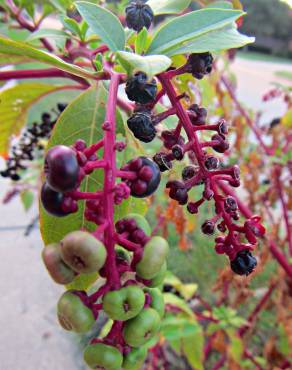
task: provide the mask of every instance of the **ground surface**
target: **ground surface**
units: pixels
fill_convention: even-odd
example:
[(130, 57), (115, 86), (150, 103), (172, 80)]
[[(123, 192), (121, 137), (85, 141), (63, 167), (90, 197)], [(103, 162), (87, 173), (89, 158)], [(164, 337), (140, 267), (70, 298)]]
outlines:
[[(55, 304), (63, 289), (52, 283), (43, 267), (40, 257), (42, 246), (40, 235), (36, 228), (27, 239), (23, 236), (24, 230), (15, 226), (27, 225), (36, 213), (36, 208), (28, 214), (25, 213), (19, 201), (16, 199), (7, 206), (0, 204), (0, 288), (1, 294), (0, 303), (1, 307), (0, 324), (1, 329), (0, 342), (0, 370), (79, 370), (84, 369), (78, 347), (78, 340), (73, 335), (63, 332), (56, 323), (55, 310)], [(252, 61), (240, 59), (232, 67), (238, 78), (239, 96), (248, 107), (268, 109), (266, 119), (281, 115), (283, 108), (279, 101), (263, 106), (261, 102), (261, 96), (270, 86), (271, 80), (289, 84), (289, 80), (274, 77), (274, 72), (285, 70), (292, 71), (292, 66), (286, 65)], [(2, 198), (8, 187), (8, 182), (0, 179), (0, 197)], [(4, 167), (0, 162), (0, 168)]]

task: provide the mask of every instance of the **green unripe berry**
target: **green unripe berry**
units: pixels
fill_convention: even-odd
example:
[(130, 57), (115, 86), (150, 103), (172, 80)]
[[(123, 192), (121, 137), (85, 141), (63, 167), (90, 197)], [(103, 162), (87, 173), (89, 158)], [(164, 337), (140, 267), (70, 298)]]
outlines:
[(165, 305), (163, 295), (161, 291), (157, 288), (152, 289), (148, 288), (146, 288), (145, 291), (146, 292), (150, 294), (151, 298), (151, 302), (150, 307), (156, 310), (158, 313), (161, 319), (163, 318), (165, 311)]
[(91, 344), (86, 347), (84, 353), (84, 360), (88, 366), (92, 369), (117, 370), (120, 370), (122, 367), (123, 357), (119, 350), (112, 346), (101, 343), (97, 343), (95, 344)]
[(95, 319), (92, 312), (88, 307), (84, 305), (80, 298), (73, 292), (76, 292), (72, 290), (64, 293), (59, 300), (57, 307), (57, 313), (60, 324), (65, 330), (72, 331), (79, 333), (85, 333), (90, 330), (94, 323), (95, 323)]
[(166, 259), (169, 250), (169, 246), (167, 242), (163, 237), (156, 236), (152, 238), (146, 244), (144, 248), (143, 256), (140, 262), (136, 266), (136, 271), (139, 276), (144, 279), (153, 279), (160, 271)]
[(152, 288), (160, 286), (163, 282), (165, 278), (167, 270), (167, 264), (165, 261), (164, 263), (161, 268), (161, 269), (157, 275), (152, 279), (151, 279), (149, 284), (147, 285)]
[(61, 257), (60, 245), (59, 243), (55, 243), (46, 246), (43, 250), (42, 254), (42, 258), (45, 265), (50, 275), (55, 282), (59, 284), (65, 285), (71, 283), (75, 277), (75, 273), (69, 266), (65, 264)]
[(87, 232), (81, 231), (75, 231), (66, 235), (64, 239), (61, 242), (61, 254), (64, 261), (75, 271), (79, 273), (89, 273), (98, 272), (103, 266), (105, 262), (107, 253), (103, 243)]
[(132, 285), (133, 286), (128, 286), (115, 291), (111, 291), (105, 294), (103, 298), (103, 309), (105, 312), (111, 319), (121, 321), (125, 321), (137, 316), (144, 306), (145, 302), (145, 295), (143, 291), (140, 287)]
[(155, 310), (151, 308), (147, 308), (142, 310), (139, 315), (132, 319), (126, 322), (123, 332), (124, 338), (126, 343), (132, 347), (139, 347), (143, 345), (148, 341), (159, 331), (160, 325), (160, 318), (159, 314)]
[(142, 229), (147, 236), (150, 236), (151, 234), (151, 228), (147, 220), (143, 216), (139, 214), (131, 213), (124, 218), (127, 219), (133, 219), (135, 220), (138, 227), (138, 228)]
[(142, 366), (145, 361), (148, 352), (146, 348), (142, 347), (143, 348), (133, 348), (130, 353), (125, 356), (123, 362), (122, 368), (125, 370), (137, 370), (141, 369)]

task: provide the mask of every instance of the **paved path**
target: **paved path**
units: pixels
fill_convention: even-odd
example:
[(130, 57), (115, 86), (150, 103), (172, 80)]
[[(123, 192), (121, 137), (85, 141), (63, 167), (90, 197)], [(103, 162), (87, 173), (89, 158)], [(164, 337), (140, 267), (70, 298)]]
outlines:
[[(0, 338), (0, 370), (79, 370), (83, 369), (77, 338), (73, 335), (63, 332), (56, 323), (55, 310), (55, 304), (63, 289), (53, 283), (47, 275), (40, 258), (42, 244), (38, 230), (34, 230), (28, 238), (23, 237), (23, 230), (5, 231), (1, 230), (0, 235), (0, 289), (1, 293), (0, 304), (1, 309), (0, 322), (1, 333)], [(270, 87), (270, 81), (279, 80), (273, 76), (274, 71), (283, 70), (292, 70), (292, 66), (276, 65), (269, 63), (238, 60), (232, 67), (238, 78), (239, 84), (239, 97), (247, 106), (255, 108), (262, 107), (261, 96)], [(36, 215), (36, 209), (26, 214), (17, 198), (7, 206), (0, 204), (0, 228), (27, 224)], [(279, 115), (283, 108), (278, 101), (264, 106), (269, 111), (268, 116), (273, 117)], [(0, 200), (8, 187), (8, 181), (0, 180)], [(1, 161), (0, 168), (4, 168)]]

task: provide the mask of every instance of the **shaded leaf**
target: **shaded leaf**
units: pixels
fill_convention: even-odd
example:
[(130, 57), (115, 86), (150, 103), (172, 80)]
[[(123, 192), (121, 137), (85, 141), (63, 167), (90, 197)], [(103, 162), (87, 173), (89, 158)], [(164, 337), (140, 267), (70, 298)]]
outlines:
[(225, 9), (233, 9), (233, 4), (228, 1), (215, 1), (210, 4), (206, 5), (205, 9), (206, 8), (210, 8)]
[(50, 29), (40, 29), (30, 34), (26, 41), (30, 41), (38, 39), (45, 37), (50, 38), (67, 38), (71, 37), (70, 35), (65, 32), (60, 30)]
[(91, 31), (100, 37), (103, 42), (113, 51), (123, 50), (125, 46), (125, 34), (124, 29), (121, 23), (117, 17), (112, 13), (106, 9), (101, 7), (97, 5), (86, 2), (80, 1), (82, 2), (76, 2), (75, 4), (79, 12), (88, 25)]
[(1, 119), (0, 132), (0, 155), (4, 155), (7, 154), (9, 147), (9, 140), (12, 135), (18, 135), (25, 124), (26, 124), (28, 112), (32, 105), (48, 94), (62, 89), (62, 87), (52, 85), (31, 83), (32, 84), (21, 84), (5, 90), (0, 93), (0, 115)]
[(195, 319), (195, 316), (191, 309), (189, 307), (187, 303), (182, 299), (173, 294), (169, 293), (163, 293), (165, 304), (169, 304), (178, 308), (183, 312), (190, 316), (191, 318)]
[(34, 194), (33, 192), (29, 190), (24, 190), (26, 191), (22, 191), (20, 195), (21, 201), (24, 207), (25, 211), (28, 211), (30, 209), (33, 204), (34, 198)]

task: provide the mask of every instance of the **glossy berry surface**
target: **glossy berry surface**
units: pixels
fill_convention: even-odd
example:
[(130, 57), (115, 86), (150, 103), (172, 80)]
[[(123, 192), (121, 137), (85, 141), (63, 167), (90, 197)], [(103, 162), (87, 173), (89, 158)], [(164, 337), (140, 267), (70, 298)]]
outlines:
[(79, 166), (76, 155), (75, 151), (70, 148), (63, 145), (59, 145), (50, 149), (47, 154), (45, 160), (45, 170), (47, 181), (51, 188), (57, 191), (62, 192), (66, 192), (74, 190), (78, 184)]
[(242, 250), (244, 251), (239, 252), (234, 260), (230, 263), (232, 271), (237, 274), (240, 275), (248, 275), (253, 272), (257, 265), (257, 261), (255, 257), (251, 254), (251, 252), (247, 250)]
[(152, 122), (151, 117), (149, 114), (141, 112), (137, 112), (139, 113), (135, 113), (128, 119), (127, 123), (129, 128), (133, 133), (136, 138), (143, 142), (148, 143), (152, 141), (155, 138), (156, 134), (156, 130)]
[(157, 84), (155, 79), (149, 80), (147, 75), (142, 72), (137, 72), (134, 76), (130, 77), (127, 81), (125, 90), (129, 100), (134, 101), (141, 104), (145, 104), (153, 102), (156, 96), (157, 92)]
[(65, 198), (63, 193), (59, 192), (57, 192), (54, 190), (45, 182), (42, 187), (41, 192), (41, 201), (44, 208), (48, 213), (54, 216), (58, 217), (62, 217), (66, 216), (71, 213), (68, 211), (64, 210), (63, 203)]
[(154, 14), (150, 6), (142, 1), (134, 1), (136, 2), (131, 2), (126, 8), (126, 23), (128, 27), (129, 28), (139, 32), (144, 27), (148, 30), (154, 18)]

